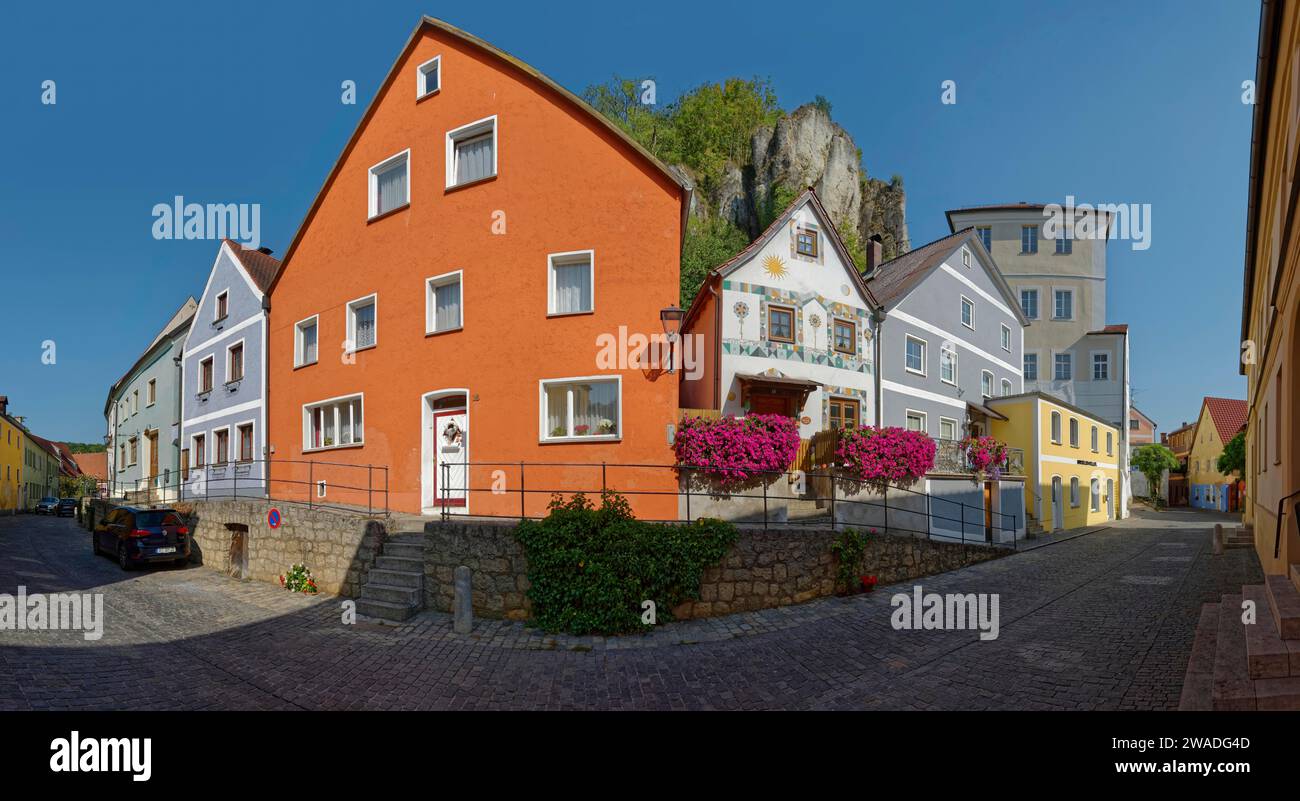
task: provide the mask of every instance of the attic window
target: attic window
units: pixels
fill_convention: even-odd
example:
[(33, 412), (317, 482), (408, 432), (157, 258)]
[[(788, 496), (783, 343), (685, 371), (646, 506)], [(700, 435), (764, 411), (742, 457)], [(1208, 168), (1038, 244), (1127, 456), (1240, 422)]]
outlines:
[(417, 69), (417, 100), (440, 91), (440, 55), (420, 65)]
[(228, 291), (223, 291), (216, 297), (214, 322), (218, 322), (224, 319), (228, 316)]
[(972, 258), (969, 249), (963, 248), (962, 253), (962, 262), (964, 267), (970, 268), (972, 263)]
[(800, 255), (816, 258), (818, 255), (818, 231), (808, 228), (798, 228), (796, 234), (796, 252)]

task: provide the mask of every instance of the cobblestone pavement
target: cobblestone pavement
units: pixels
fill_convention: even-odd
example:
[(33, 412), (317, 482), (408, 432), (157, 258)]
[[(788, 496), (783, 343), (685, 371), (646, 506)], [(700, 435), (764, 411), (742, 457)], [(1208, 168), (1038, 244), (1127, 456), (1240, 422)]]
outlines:
[(1258, 561), (1248, 548), (1212, 557), (1209, 530), (1230, 516), (1198, 512), (1142, 513), (1111, 528), (917, 582), (926, 592), (999, 593), (1000, 637), (982, 642), (975, 631), (894, 631), (890, 597), (912, 585), (879, 588), (875, 593), (717, 619), (661, 625), (653, 635), (624, 638), (552, 637), (510, 622), (480, 621), (472, 635), (455, 635), (447, 615), (427, 612), (403, 626), (342, 625), (340, 600), (292, 595), (274, 586), (233, 580), (201, 567), (157, 568), (124, 574), (110, 558), (91, 556), (89, 535), (70, 520), (24, 516), (0, 519), (0, 593), (103, 592), (106, 617), (102, 639), (87, 642), (80, 632), (0, 631), (0, 709), (735, 709), (768, 708), (929, 709), (1175, 709), (1201, 603), (1261, 579)]

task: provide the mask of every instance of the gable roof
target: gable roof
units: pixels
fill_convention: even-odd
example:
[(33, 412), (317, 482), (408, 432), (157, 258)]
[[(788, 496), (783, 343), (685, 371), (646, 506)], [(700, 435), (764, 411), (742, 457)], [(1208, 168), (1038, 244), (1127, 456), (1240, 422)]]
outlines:
[(39, 447), (57, 458), (61, 458), (59, 451), (52, 442), (32, 433), (29, 431), (25, 431), (26, 436), (34, 442)]
[(53, 442), (51, 443), (58, 453), (65, 472), (74, 477), (81, 474), (81, 470), (68, 445), (60, 442)]
[[(309, 224), (368, 123), (378, 108), (379, 100), (397, 78), (399, 67), (419, 40), (421, 33), (428, 29), (439, 30), (491, 55), (540, 83), (598, 123), (681, 189), (680, 237), (684, 241), (693, 188), (681, 172), (666, 165), (623, 130), (580, 98), (529, 64), (479, 38), (441, 20), (426, 15), (421, 18), (370, 102), (345, 146), (330, 171), (294, 235), (281, 261), (288, 265)], [(271, 293), (285, 270), (280, 269), (272, 279), (265, 292)]]
[(1135, 406), (1130, 405), (1130, 412), (1140, 417), (1148, 423), (1154, 428), (1157, 425), (1155, 421)]
[(110, 388), (106, 398), (103, 411), (106, 417), (112, 404), (115, 393), (128, 378), (144, 363), (161, 343), (170, 339), (183, 330), (188, 331), (192, 320), (197, 311), (197, 302), (191, 295), (181, 306), (168, 323), (135, 362)]
[(1205, 396), (1203, 403), (1203, 408), (1208, 408), (1210, 417), (1219, 435), (1221, 442), (1225, 444), (1237, 433), (1246, 422), (1248, 415), (1248, 407), (1245, 400)]
[(241, 244), (229, 239), (224, 239), (223, 244), (228, 247), (238, 263), (250, 277), (256, 287), (264, 294), (268, 291), (280, 269), (282, 262), (266, 252), (256, 249), (246, 248)]
[(882, 306), (858, 270), (829, 215), (813, 188), (809, 187), (799, 194), (763, 232), (732, 258), (710, 271), (695, 296), (682, 322), (683, 329), (697, 313), (707, 288), (714, 279), (724, 277), (740, 268), (761, 250), (778, 232), (783, 229), (797, 210), (806, 203), (812, 208), (847, 273), (851, 275), (853, 283), (872, 310)]
[(74, 454), (80, 473), (99, 479), (107, 479), (107, 451), (99, 451), (100, 452)]
[(977, 250), (980, 262), (1001, 293), (1009, 308), (1022, 326), (1028, 326), (1029, 322), (1024, 316), (1018, 300), (973, 228), (969, 227), (933, 241), (877, 266), (865, 279), (873, 294), (887, 311), (899, 303), (960, 247), (968, 245)]

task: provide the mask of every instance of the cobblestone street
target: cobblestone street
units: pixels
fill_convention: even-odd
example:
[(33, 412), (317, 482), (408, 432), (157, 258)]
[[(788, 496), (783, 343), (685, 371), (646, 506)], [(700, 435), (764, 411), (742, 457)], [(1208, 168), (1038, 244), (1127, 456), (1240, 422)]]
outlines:
[(1230, 516), (1181, 511), (1157, 515), (1142, 512), (1112, 528), (917, 582), (928, 592), (999, 593), (1000, 637), (984, 643), (975, 631), (896, 631), (890, 625), (892, 593), (911, 590), (911, 584), (880, 588), (873, 594), (715, 619), (663, 625), (651, 636), (623, 638), (552, 637), (514, 623), (480, 620), (472, 636), (453, 634), (449, 616), (427, 611), (403, 626), (342, 625), (340, 600), (294, 596), (272, 585), (236, 581), (201, 567), (159, 568), (124, 574), (109, 558), (91, 556), (90, 537), (71, 520), (28, 516), (0, 518), (0, 593), (103, 592), (106, 618), (102, 640), (86, 641), (80, 632), (0, 631), (0, 709), (44, 709), (1175, 709), (1201, 605), (1262, 578), (1257, 560), (1248, 548), (1211, 555), (1209, 530)]

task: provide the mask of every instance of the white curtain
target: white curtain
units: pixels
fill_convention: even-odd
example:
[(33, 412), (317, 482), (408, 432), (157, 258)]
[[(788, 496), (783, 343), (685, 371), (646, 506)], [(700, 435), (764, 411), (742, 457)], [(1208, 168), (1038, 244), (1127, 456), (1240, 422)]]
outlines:
[(546, 416), (547, 436), (556, 437), (569, 435), (567, 410), (568, 400), (568, 386), (548, 386), (545, 391), (546, 399)]
[(377, 204), (376, 213), (381, 214), (404, 204), (408, 202), (407, 187), (407, 163), (404, 158), (402, 161), (387, 168), (377, 175)]
[(574, 406), (574, 436), (589, 436), (616, 433), (616, 425), (618, 418), (618, 396), (617, 385), (611, 381), (605, 383), (577, 384), (572, 386)]
[(490, 133), (456, 143), (456, 184), (462, 184), (491, 176), (493, 172), (494, 135)]
[(590, 264), (587, 260), (582, 262), (558, 263), (554, 265), (555, 297), (555, 313), (591, 311), (591, 295)]
[(460, 283), (456, 282), (435, 286), (435, 310), (434, 331), (440, 331), (458, 328), (461, 324), (461, 315), (460, 311), (461, 293)]
[(375, 308), (373, 303), (354, 309), (355, 321), (355, 340), (354, 344), (357, 349), (375, 344)]
[(317, 327), (314, 325), (303, 328), (301, 332), (302, 340), (302, 359), (303, 363), (309, 363), (317, 361)]

